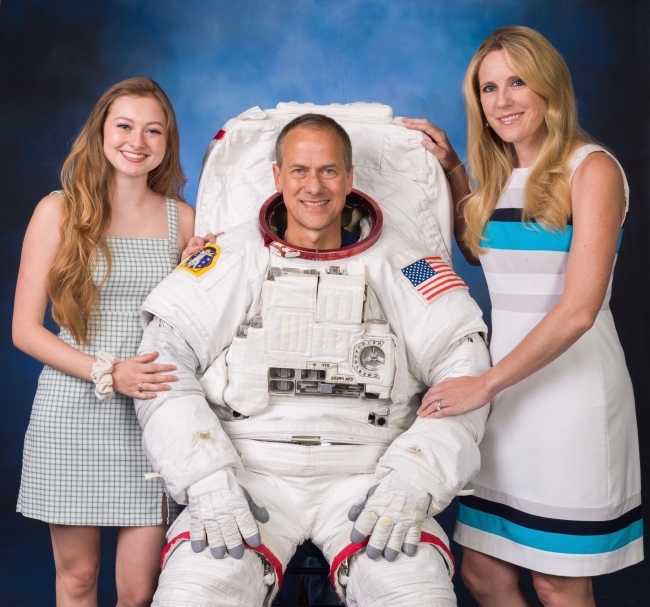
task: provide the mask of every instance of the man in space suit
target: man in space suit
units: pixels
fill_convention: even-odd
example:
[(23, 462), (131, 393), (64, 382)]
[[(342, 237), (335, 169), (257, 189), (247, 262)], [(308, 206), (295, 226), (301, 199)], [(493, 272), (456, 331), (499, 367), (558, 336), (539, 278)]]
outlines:
[[(331, 564), (331, 581), (348, 605), (456, 606), (451, 579), (453, 563), (446, 536), (432, 516), (444, 509), (479, 469), (478, 451), (489, 407), (461, 416), (432, 420), (416, 417), (420, 393), (447, 377), (482, 374), (489, 365), (481, 313), (462, 282), (442, 260), (383, 221), (380, 206), (354, 190), (351, 143), (341, 126), (323, 115), (305, 114), (290, 122), (278, 136), (274, 174), (278, 195), (263, 206), (259, 222), (246, 222), (231, 229), (184, 262), (153, 291), (142, 306), (147, 325), (139, 352), (159, 351), (159, 362), (176, 364), (178, 380), (152, 400), (135, 400), (146, 453), (174, 499), (189, 505), (170, 530), (155, 605), (269, 605), (282, 581), (282, 573), (297, 545), (310, 537)], [(362, 216), (357, 235), (343, 229), (340, 216), (348, 200)], [(285, 205), (286, 226), (277, 222)]]

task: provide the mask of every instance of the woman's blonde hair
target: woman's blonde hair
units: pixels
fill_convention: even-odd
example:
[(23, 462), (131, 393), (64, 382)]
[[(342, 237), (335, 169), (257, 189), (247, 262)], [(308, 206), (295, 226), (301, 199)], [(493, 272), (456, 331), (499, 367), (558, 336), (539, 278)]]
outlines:
[(157, 100), (166, 118), (166, 150), (161, 164), (147, 174), (147, 185), (153, 192), (180, 200), (186, 180), (180, 164), (180, 144), (175, 114), (169, 99), (157, 83), (147, 77), (136, 77), (117, 83), (102, 95), (76, 139), (60, 173), (63, 189), (63, 209), (61, 227), (61, 246), (48, 277), (48, 291), (52, 304), (52, 316), (59, 325), (68, 329), (78, 343), (87, 345), (98, 297), (98, 287), (92, 279), (97, 264), (98, 251), (102, 251), (107, 261), (107, 271), (103, 281), (108, 277), (111, 267), (111, 257), (106, 238), (111, 221), (111, 203), (114, 181), (114, 171), (103, 151), (103, 127), (113, 101), (123, 96), (148, 97)]
[(463, 85), (468, 127), (468, 159), (472, 191), (464, 203), (463, 211), (466, 225), (463, 241), (476, 256), (481, 252), (480, 242), (485, 227), (517, 162), (513, 145), (505, 142), (487, 125), (480, 99), (479, 70), (483, 59), (492, 51), (503, 50), (511, 68), (530, 88), (545, 100), (544, 120), (537, 135), (538, 152), (530, 171), (524, 191), (523, 222), (535, 221), (545, 228), (552, 230), (565, 230), (571, 215), (570, 180), (567, 162), (577, 141), (591, 141), (589, 137), (578, 125), (575, 99), (569, 71), (562, 57), (546, 38), (532, 29), (521, 26), (507, 26), (498, 29), (486, 38), (475, 53), (466, 72)]

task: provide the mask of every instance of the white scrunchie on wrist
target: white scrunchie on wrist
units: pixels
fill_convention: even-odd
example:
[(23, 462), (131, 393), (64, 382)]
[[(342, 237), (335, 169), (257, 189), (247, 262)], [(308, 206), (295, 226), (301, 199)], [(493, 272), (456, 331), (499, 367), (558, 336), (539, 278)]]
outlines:
[(118, 360), (114, 355), (103, 351), (99, 351), (96, 356), (97, 360), (92, 366), (91, 377), (96, 386), (95, 391), (96, 397), (102, 402), (109, 402), (114, 396), (112, 371)]

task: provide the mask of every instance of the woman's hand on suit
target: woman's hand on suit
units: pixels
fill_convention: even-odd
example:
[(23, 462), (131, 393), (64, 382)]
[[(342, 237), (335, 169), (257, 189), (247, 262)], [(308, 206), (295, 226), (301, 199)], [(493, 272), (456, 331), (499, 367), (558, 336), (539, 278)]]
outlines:
[(193, 236), (181, 254), (181, 260), (185, 259), (191, 255), (203, 249), (206, 244), (209, 243), (215, 244), (216, 238), (224, 232), (218, 234), (209, 233), (202, 237), (198, 236)]
[(403, 118), (403, 122), (406, 128), (413, 130), (419, 130), (428, 136), (428, 139), (423, 139), (422, 142), (423, 147), (434, 155), (440, 163), (446, 175), (457, 168), (462, 164), (447, 137), (445, 132), (434, 125), (429, 121), (425, 119)]
[(419, 417), (433, 418), (434, 419), (449, 416), (454, 416), (469, 412), (479, 408), (490, 402), (495, 395), (490, 392), (486, 386), (485, 375), (477, 377), (468, 376), (446, 379), (429, 389), (423, 398), (422, 403), (417, 413)]
[(112, 373), (114, 390), (125, 395), (143, 400), (155, 398), (156, 392), (170, 390), (169, 382), (175, 382), (178, 378), (174, 375), (164, 374), (176, 369), (175, 365), (169, 364), (154, 364), (153, 362), (158, 356), (158, 352), (152, 352), (130, 358), (115, 364)]

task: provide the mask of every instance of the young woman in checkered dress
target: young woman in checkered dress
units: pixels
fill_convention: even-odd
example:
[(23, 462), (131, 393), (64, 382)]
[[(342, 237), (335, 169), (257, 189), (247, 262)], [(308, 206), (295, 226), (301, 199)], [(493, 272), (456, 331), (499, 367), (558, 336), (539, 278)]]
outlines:
[[(118, 526), (116, 577), (119, 607), (149, 605), (157, 584), (158, 562), (168, 524), (176, 515), (176, 505), (167, 501), (159, 479), (145, 480), (144, 475), (152, 471), (142, 452), (140, 430), (133, 408), (133, 397), (152, 398), (176, 379), (172, 365), (155, 364), (157, 353), (135, 356), (141, 337), (139, 307), (149, 291), (175, 267), (193, 232), (194, 210), (180, 199), (185, 179), (179, 162), (179, 139), (173, 108), (161, 88), (149, 78), (135, 78), (116, 84), (101, 97), (76, 140), (61, 172), (63, 190), (46, 196), (36, 207), (25, 237), (17, 286), (13, 327), (14, 345), (44, 363), (26, 437), (18, 510), (26, 516), (49, 522), (56, 568), (56, 605), (97, 606), (96, 585), (100, 559), (100, 526)], [(42, 326), (48, 301), (61, 331), (56, 336)]]

